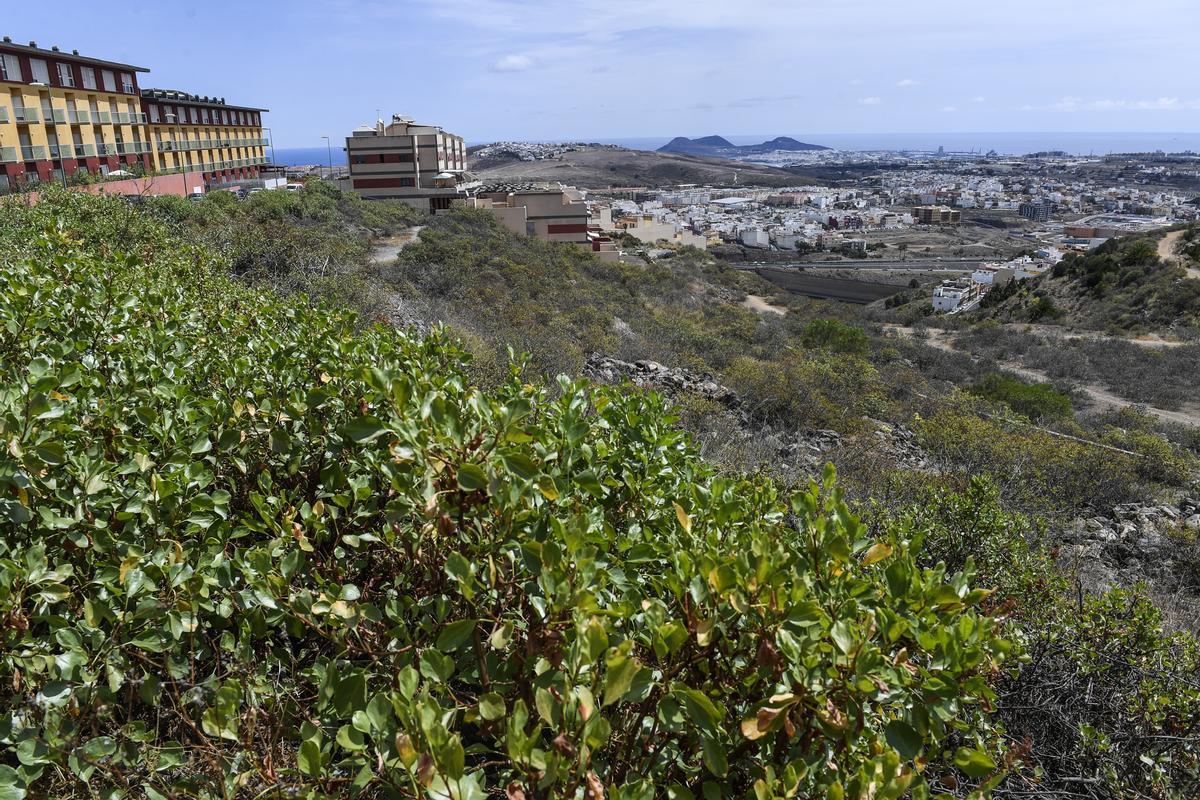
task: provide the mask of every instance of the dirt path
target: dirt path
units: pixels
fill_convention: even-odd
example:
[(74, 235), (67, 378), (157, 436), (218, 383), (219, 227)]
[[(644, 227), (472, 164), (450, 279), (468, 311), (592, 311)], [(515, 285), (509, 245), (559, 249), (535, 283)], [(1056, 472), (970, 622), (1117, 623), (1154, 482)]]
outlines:
[[(1200, 426), (1200, 408), (1187, 408), (1175, 411), (1151, 407), (1130, 402), (1097, 384), (1084, 384), (1077, 386), (1098, 409), (1115, 410), (1130, 406), (1137, 405), (1151, 415), (1163, 421), (1190, 426)], [(884, 328), (900, 335), (920, 340), (930, 346), (944, 351), (972, 355), (967, 351), (954, 349), (951, 341), (955, 333), (937, 329), (925, 329), (926, 335), (923, 339), (915, 335), (914, 329), (887, 324)], [(1052, 379), (1044, 372), (1010, 361), (1000, 361), (998, 366), (1027, 380), (1042, 383), (1053, 383)], [(1179, 343), (1156, 341), (1143, 341), (1127, 339), (1149, 347), (1173, 346)]]
[[(1177, 251), (1178, 245), (1186, 231), (1180, 230), (1169, 233), (1159, 240), (1157, 251), (1158, 256), (1165, 261), (1177, 263), (1181, 262)], [(1186, 272), (1189, 278), (1200, 279), (1200, 268), (1185, 266)]]
[(764, 297), (752, 294), (748, 294), (741, 305), (746, 308), (761, 313), (771, 313), (781, 316), (786, 315), (787, 309), (773, 305)]
[(388, 263), (396, 259), (403, 248), (414, 241), (418, 241), (423, 226), (415, 226), (397, 235), (380, 239), (375, 242), (370, 257), (371, 261), (378, 264)]
[[(1085, 384), (1077, 386), (1099, 410), (1118, 410), (1135, 404), (1147, 413), (1163, 421), (1190, 426), (1200, 426), (1200, 409), (1184, 409), (1173, 411), (1132, 403), (1097, 384)], [(1000, 367), (1032, 382), (1053, 383), (1052, 379), (1042, 371), (1024, 367), (1013, 362), (997, 362)]]

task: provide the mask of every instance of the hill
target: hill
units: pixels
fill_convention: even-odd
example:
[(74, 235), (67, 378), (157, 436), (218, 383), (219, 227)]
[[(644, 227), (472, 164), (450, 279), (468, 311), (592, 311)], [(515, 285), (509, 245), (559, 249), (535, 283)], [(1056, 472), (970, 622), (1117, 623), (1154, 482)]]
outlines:
[(685, 137), (676, 137), (667, 144), (659, 148), (658, 152), (680, 153), (692, 155), (731, 158), (765, 153), (780, 150), (801, 152), (832, 149), (825, 146), (801, 142), (790, 137), (782, 136), (759, 144), (738, 146), (719, 136), (709, 136), (696, 139), (689, 139)]
[[(152, 797), (600, 797), (845, 796), (1076, 794), (1082, 777), (1091, 797), (1196, 795), (1200, 654), (1192, 637), (1163, 633), (1163, 616), (1136, 591), (1080, 596), (1040, 541), (1038, 522), (1009, 509), (1014, 490), (1061, 493), (1072, 470), (1083, 494), (1149, 465), (1160, 475), (1177, 453), (1133, 417), (1104, 440), (1123, 450), (1149, 440), (1156, 461), (1048, 437), (1030, 423), (1069, 416), (1069, 403), (1051, 391), (993, 379), (968, 396), (920, 379), (968, 365), (832, 318), (835, 307), (794, 301), (782, 316), (745, 309), (741, 292), (762, 285), (687, 251), (664, 263), (606, 264), (575, 248), (510, 235), (487, 214), (463, 209), (416, 221), (396, 203), (365, 204), (316, 181), (302, 192), (142, 204), (47, 189), (39, 204), (7, 203), (0, 218), (0, 484), (0, 698), (4, 703), (0, 797), (141, 796)], [(788, 481), (706, 459), (713, 436), (692, 438), (679, 421), (717, 413), (698, 398), (587, 384), (567, 376), (551, 380), (499, 353), (507, 343), (534, 348), (545, 370), (558, 370), (593, 343), (630, 358), (650, 348), (693, 369), (722, 365), (693, 383), (723, 401), (715, 377), (738, 387), (744, 419), (866, 421), (865, 414), (905, 414), (905, 396), (930, 416), (911, 438), (939, 454), (937, 471), (886, 469), (865, 503), (851, 508), (833, 470)], [(374, 309), (401, 302), (454, 323), (453, 330), (401, 331), (303, 296), (310, 284), (338, 303), (337, 286), (353, 278), (375, 286)], [(409, 221), (429, 226), (395, 265), (358, 270), (371, 233)], [(678, 379), (682, 372), (644, 363), (636, 371)], [(318, 250), (293, 273), (291, 257)], [(1006, 425), (1005, 403), (1025, 415)]]
[(533, 161), (522, 161), (515, 158), (469, 162), (469, 169), (485, 181), (521, 182), (557, 182), (587, 188), (605, 188), (625, 186), (666, 186), (691, 183), (729, 185), (738, 183), (771, 187), (794, 185), (800, 180), (796, 175), (782, 170), (718, 158), (674, 153), (632, 150), (607, 146), (584, 146), (552, 158)]
[(1040, 278), (990, 293), (985, 303), (983, 316), (1005, 322), (1038, 322), (1113, 333), (1160, 334), (1191, 337), (1200, 332), (1200, 263), (1200, 230), (1196, 226), (1169, 234), (1162, 233), (1113, 239), (1091, 252), (1069, 255), (1050, 272)]

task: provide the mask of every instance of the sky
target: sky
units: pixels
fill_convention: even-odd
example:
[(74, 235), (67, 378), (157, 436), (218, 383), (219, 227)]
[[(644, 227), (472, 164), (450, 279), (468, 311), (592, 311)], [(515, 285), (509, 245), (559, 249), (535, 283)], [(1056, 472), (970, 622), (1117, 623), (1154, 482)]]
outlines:
[(110, 4), (69, 0), (38, 4), (7, 1), (0, 25), (3, 36), (151, 68), (140, 84), (226, 97), (229, 103), (268, 107), (273, 138), (278, 147), (322, 146), (329, 135), (336, 150), (352, 127), (398, 113), (447, 128), (474, 143), (508, 139), (550, 141), (687, 135), (788, 135), (819, 141), (820, 133), (1066, 131), (1200, 132), (1199, 0), (919, 0), (310, 0), (157, 0), (135, 4), (115, 18)]

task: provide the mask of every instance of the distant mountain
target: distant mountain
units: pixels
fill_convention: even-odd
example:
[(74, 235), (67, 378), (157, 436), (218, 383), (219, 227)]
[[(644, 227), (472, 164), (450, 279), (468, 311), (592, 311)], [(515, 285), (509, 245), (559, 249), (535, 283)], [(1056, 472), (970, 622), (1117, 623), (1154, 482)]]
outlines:
[(707, 136), (693, 140), (686, 137), (676, 137), (665, 145), (659, 148), (659, 152), (677, 153), (681, 154), (720, 157), (734, 157), (759, 154), (778, 150), (793, 151), (831, 150), (826, 146), (804, 143), (790, 137), (780, 137), (755, 145), (736, 146), (721, 136)]

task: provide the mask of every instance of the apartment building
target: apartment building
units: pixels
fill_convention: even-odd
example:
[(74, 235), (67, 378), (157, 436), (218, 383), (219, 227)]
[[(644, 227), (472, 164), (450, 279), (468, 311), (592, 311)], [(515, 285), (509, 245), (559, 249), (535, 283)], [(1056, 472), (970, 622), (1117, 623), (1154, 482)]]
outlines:
[(913, 208), (912, 212), (914, 224), (933, 225), (957, 225), (961, 223), (961, 211), (943, 206), (918, 206)]
[(211, 186), (258, 177), (260, 166), (266, 163), (265, 152), (268, 141), (263, 135), (262, 116), (268, 109), (227, 104), (224, 98), (201, 96), (173, 90), (147, 89), (141, 93), (141, 103), (153, 152), (153, 169), (161, 173), (186, 172), (202, 172), (204, 183)]
[(207, 187), (255, 175), (265, 161), (260, 109), (226, 105), (223, 100), (160, 90), (141, 90), (138, 76), (150, 71), (144, 67), (81, 55), (78, 51), (64, 52), (57, 47), (41, 48), (34, 41), (23, 45), (4, 37), (0, 42), (0, 192), (44, 182), (63, 182), (79, 172), (107, 175), (120, 170), (143, 174), (162, 172), (197, 172), (196, 181)]
[(466, 147), (463, 138), (445, 131), (439, 126), (417, 124), (411, 118), (395, 115), (387, 125), (381, 119), (373, 126), (363, 126), (354, 130), (346, 140), (346, 150), (349, 169), (349, 187), (365, 199), (394, 199), (403, 201), (419, 209), (435, 213), (449, 208), (455, 199), (461, 199), (459, 187), (466, 169)]
[(23, 46), (4, 36), (0, 48), (0, 189), (63, 179), (81, 169), (100, 174), (139, 166), (146, 171), (152, 168), (152, 157), (141, 111), (138, 74), (148, 72), (147, 68), (62, 52), (56, 47), (41, 49), (32, 41)]

